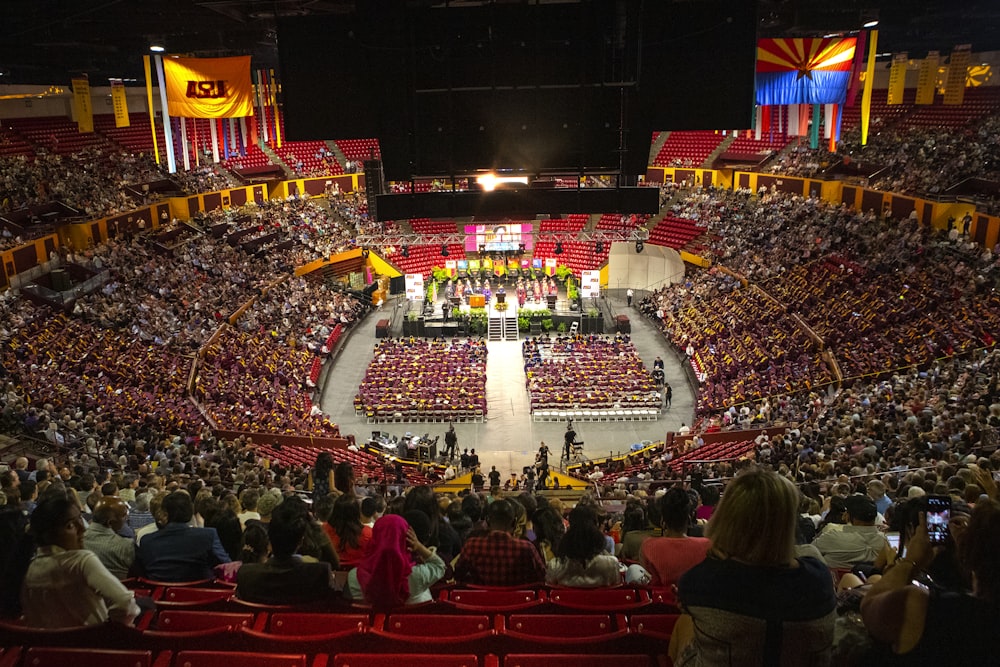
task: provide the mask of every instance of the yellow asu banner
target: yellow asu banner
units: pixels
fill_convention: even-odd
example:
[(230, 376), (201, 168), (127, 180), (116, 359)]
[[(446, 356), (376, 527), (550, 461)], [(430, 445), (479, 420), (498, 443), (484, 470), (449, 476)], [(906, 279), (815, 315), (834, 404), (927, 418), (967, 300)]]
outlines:
[(78, 132), (83, 133), (89, 133), (94, 132), (93, 117), (93, 112), (88, 78), (84, 77), (72, 78), (72, 84), (75, 110), (77, 118), (78, 128)]
[(121, 79), (111, 79), (112, 104), (114, 113), (116, 128), (130, 127), (130, 120), (127, 105), (126, 89)]
[(224, 58), (163, 58), (169, 116), (193, 118), (226, 118), (250, 116), (253, 112), (252, 104), (253, 92), (250, 74), (250, 56)]

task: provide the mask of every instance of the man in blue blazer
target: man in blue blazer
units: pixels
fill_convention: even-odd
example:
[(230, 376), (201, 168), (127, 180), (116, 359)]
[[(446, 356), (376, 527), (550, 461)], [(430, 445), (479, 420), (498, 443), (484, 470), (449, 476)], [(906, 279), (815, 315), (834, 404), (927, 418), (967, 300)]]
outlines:
[(145, 536), (137, 548), (136, 567), (142, 576), (158, 581), (179, 582), (214, 578), (214, 565), (229, 562), (230, 558), (224, 549), (214, 528), (199, 528), (190, 526), (193, 514), (193, 501), (186, 491), (174, 491), (165, 497), (162, 503), (162, 510), (167, 516), (167, 525), (157, 531)]

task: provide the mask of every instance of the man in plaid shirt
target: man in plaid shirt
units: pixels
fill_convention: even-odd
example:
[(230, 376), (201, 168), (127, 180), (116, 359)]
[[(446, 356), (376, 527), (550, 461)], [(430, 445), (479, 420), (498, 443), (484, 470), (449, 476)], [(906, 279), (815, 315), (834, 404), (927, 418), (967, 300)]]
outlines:
[(489, 529), (487, 534), (468, 538), (455, 565), (455, 579), (462, 583), (493, 586), (511, 586), (543, 583), (545, 576), (545, 564), (534, 546), (527, 540), (514, 537), (515, 515), (510, 501), (500, 498), (487, 507), (487, 518)]

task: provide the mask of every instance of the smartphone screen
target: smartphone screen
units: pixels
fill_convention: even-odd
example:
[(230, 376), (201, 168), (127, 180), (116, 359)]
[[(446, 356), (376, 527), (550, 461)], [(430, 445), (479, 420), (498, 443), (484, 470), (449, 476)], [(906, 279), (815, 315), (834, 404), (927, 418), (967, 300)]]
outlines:
[(942, 544), (946, 541), (949, 530), (948, 526), (950, 518), (951, 502), (951, 496), (928, 496), (926, 518), (928, 536), (932, 544)]

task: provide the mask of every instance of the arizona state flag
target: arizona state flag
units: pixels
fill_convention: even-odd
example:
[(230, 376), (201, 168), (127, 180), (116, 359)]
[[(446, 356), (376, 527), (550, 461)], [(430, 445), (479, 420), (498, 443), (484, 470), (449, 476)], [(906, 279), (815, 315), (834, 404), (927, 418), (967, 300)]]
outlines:
[(758, 105), (815, 104), (844, 104), (857, 42), (856, 38), (780, 38), (758, 40), (756, 72), (756, 100)]
[(224, 58), (177, 58), (167, 57), (163, 59), (167, 93), (168, 114), (173, 117), (202, 118), (232, 118), (252, 115), (253, 90), (250, 75), (250, 56)]

